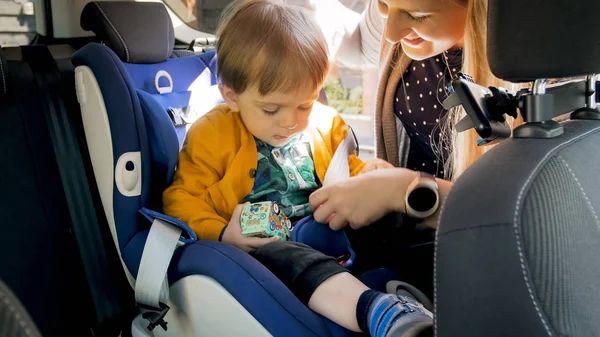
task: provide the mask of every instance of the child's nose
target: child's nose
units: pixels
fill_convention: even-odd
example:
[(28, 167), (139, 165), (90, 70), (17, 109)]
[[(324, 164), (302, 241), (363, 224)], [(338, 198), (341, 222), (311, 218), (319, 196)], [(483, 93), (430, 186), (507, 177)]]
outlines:
[(296, 125), (297, 127), (297, 121), (296, 114), (293, 112), (285, 114), (284, 115), (283, 113), (282, 118), (280, 121), (280, 126), (287, 129), (291, 129), (295, 128)]

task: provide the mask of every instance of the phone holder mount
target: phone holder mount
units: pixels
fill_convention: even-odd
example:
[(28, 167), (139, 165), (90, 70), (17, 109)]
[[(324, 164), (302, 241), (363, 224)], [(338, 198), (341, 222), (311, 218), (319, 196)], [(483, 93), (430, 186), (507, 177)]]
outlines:
[(462, 132), (474, 128), (481, 138), (477, 142), (478, 146), (495, 144), (511, 136), (511, 129), (506, 120), (506, 115), (517, 118), (520, 113), (526, 123), (514, 129), (512, 135), (516, 138), (553, 138), (562, 135), (564, 131), (562, 125), (551, 119), (572, 111), (570, 119), (600, 120), (600, 110), (597, 105), (599, 98), (596, 92), (600, 87), (596, 75), (589, 75), (585, 81), (573, 81), (548, 89), (546, 79), (536, 80), (532, 89), (522, 89), (515, 95), (508, 93), (506, 89), (493, 87), (488, 88), (474, 83), (473, 79), (467, 74), (459, 73), (449, 86), (450, 96), (442, 103), (446, 110), (462, 105), (466, 113), (465, 117), (455, 125), (457, 132)]

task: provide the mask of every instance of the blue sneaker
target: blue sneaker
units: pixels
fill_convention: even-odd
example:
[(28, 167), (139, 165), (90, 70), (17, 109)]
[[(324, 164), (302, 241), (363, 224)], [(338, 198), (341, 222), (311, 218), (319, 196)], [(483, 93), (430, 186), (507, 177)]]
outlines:
[[(423, 337), (432, 335), (433, 321), (433, 314), (422, 305), (410, 292), (406, 292), (406, 296), (382, 293), (373, 290), (369, 290), (362, 294), (357, 308), (357, 318), (362, 331), (368, 331), (372, 337)], [(366, 305), (366, 320), (363, 321), (360, 314)]]
[(401, 301), (399, 305), (404, 307), (404, 309), (400, 314), (396, 315), (393, 321), (389, 325), (386, 333), (382, 336), (391, 337), (424, 337), (433, 336), (433, 314), (422, 306), (422, 304), (411, 298), (400, 296), (397, 298)]

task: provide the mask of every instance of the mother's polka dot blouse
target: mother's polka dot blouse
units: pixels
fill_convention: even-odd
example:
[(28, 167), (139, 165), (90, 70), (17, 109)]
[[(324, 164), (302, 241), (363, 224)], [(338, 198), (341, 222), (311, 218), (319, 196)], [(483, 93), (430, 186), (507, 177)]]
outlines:
[(442, 144), (439, 138), (442, 134), (440, 121), (443, 121), (447, 114), (441, 103), (447, 96), (447, 87), (452, 77), (460, 71), (462, 63), (462, 50), (455, 50), (446, 52), (446, 58), (443, 54), (421, 61), (412, 61), (406, 71), (397, 87), (394, 111), (398, 119), (402, 124), (411, 139), (407, 168), (429, 173), (444, 178), (444, 163), (448, 155), (447, 144)]

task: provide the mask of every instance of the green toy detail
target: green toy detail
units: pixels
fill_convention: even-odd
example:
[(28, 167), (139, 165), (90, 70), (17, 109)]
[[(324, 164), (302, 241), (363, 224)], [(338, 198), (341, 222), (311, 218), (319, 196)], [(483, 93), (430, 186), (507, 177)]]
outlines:
[(291, 234), (291, 222), (287, 219), (286, 215), (282, 212), (278, 203), (269, 201), (246, 205), (242, 211), (240, 223), (241, 222), (242, 234), (247, 237), (269, 237), (278, 236), (282, 242), (290, 240)]

